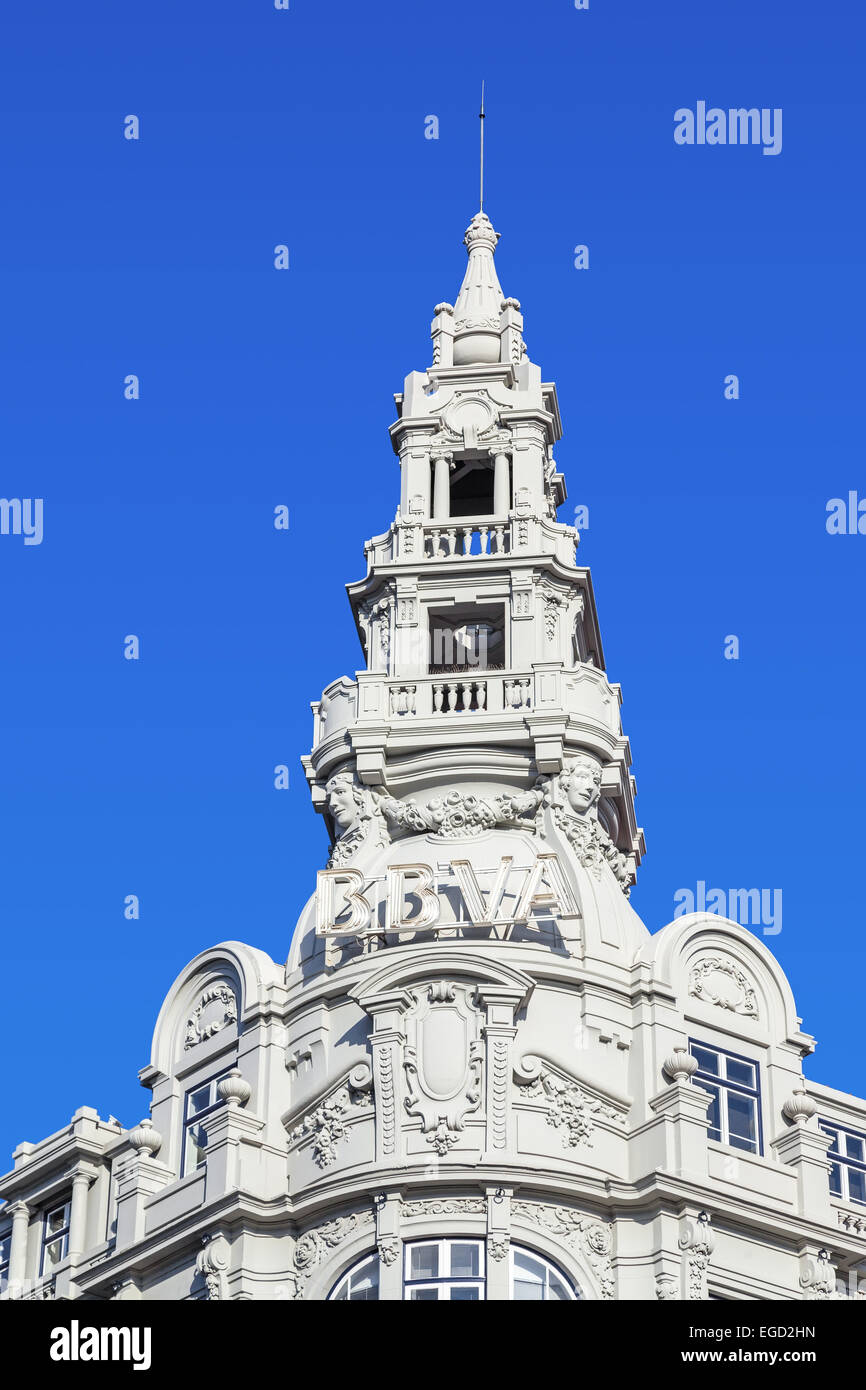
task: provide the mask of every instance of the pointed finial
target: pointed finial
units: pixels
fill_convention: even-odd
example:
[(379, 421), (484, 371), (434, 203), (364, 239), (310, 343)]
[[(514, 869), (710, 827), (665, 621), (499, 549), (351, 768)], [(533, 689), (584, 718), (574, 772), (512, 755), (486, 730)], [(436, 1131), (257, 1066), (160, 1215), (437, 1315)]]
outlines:
[(484, 121), (485, 117), (484, 104), (484, 81), (482, 80), (481, 106), (479, 114), (480, 128), (480, 199), (479, 210), (483, 212), (484, 159)]

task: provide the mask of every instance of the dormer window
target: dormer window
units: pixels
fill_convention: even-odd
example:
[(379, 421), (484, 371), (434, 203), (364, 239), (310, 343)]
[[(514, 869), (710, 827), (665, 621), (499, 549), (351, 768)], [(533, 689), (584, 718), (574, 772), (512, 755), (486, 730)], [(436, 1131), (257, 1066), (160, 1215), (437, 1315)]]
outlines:
[(693, 1077), (694, 1084), (710, 1093), (712, 1101), (708, 1114), (708, 1136), (723, 1144), (756, 1154), (761, 1152), (760, 1129), (760, 1095), (758, 1069), (754, 1062), (720, 1049), (690, 1040), (689, 1050), (698, 1063), (698, 1070)]

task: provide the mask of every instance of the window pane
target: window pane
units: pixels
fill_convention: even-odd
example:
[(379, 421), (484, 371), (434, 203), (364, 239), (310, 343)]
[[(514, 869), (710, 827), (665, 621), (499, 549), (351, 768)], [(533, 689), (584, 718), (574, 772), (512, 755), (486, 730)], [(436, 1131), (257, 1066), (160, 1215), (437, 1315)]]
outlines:
[(480, 1301), (480, 1289), (476, 1286), (458, 1286), (451, 1287), (449, 1296), (451, 1301)]
[(728, 1080), (755, 1089), (755, 1074), (754, 1067), (750, 1064), (727, 1057), (726, 1062), (726, 1075)]
[(207, 1107), (210, 1103), (210, 1099), (211, 1087), (209, 1083), (189, 1093), (188, 1102), (188, 1113), (191, 1117)]
[(700, 1070), (716, 1075), (720, 1075), (719, 1064), (719, 1055), (704, 1048), (693, 1046), (689, 1049), (698, 1062)]
[(866, 1173), (858, 1169), (848, 1168), (848, 1175), (849, 1199), (861, 1202), (866, 1201)]
[(721, 1140), (721, 1118), (719, 1092), (719, 1088), (703, 1082), (694, 1082), (699, 1088), (708, 1092), (713, 1097), (712, 1102), (708, 1110), (708, 1135), (717, 1140)]
[(864, 1157), (864, 1151), (863, 1140), (853, 1135), (845, 1134), (845, 1140), (846, 1152), (847, 1156), (854, 1159), (862, 1162)]
[(63, 1230), (67, 1223), (67, 1208), (64, 1206), (49, 1213), (46, 1219), (46, 1232), (51, 1234)]
[(412, 1246), (410, 1253), (410, 1279), (431, 1279), (439, 1277), (439, 1248), (435, 1243), (430, 1245)]
[(829, 1184), (831, 1193), (842, 1196), (841, 1177), (841, 1170), (839, 1164), (832, 1164), (829, 1177)]
[(514, 1276), (512, 1294), (513, 1301), (542, 1301), (544, 1297), (544, 1285), (535, 1280), (528, 1280)]
[(452, 1277), (478, 1277), (480, 1273), (480, 1249), (477, 1244), (459, 1243), (454, 1242), (450, 1247), (451, 1259), (450, 1273)]
[(351, 1277), (349, 1298), (353, 1301), (364, 1301), (377, 1300), (379, 1295), (379, 1263), (378, 1256), (375, 1256), (359, 1268)]
[(751, 1147), (756, 1141), (757, 1136), (756, 1117), (756, 1105), (753, 1099), (735, 1092), (727, 1092), (728, 1125), (731, 1144), (739, 1140), (748, 1140)]
[(571, 1301), (571, 1297), (564, 1283), (550, 1270), (548, 1273), (548, 1292), (547, 1296), (548, 1300), (567, 1301)]
[(410, 1301), (438, 1301), (439, 1297), (439, 1289), (435, 1288), (414, 1288), (410, 1290)]
[(201, 1124), (190, 1126), (187, 1130), (187, 1140), (185, 1164), (185, 1172), (190, 1174), (199, 1164), (204, 1162), (207, 1142), (207, 1136), (204, 1128)]
[(0, 1267), (9, 1263), (11, 1248), (11, 1234), (0, 1238)]
[(65, 1241), (62, 1237), (48, 1244), (45, 1250), (44, 1269), (46, 1272), (55, 1267), (64, 1258), (64, 1247)]
[(542, 1264), (523, 1253), (514, 1252), (514, 1264), (515, 1274), (525, 1281), (532, 1281), (544, 1284), (545, 1270)]

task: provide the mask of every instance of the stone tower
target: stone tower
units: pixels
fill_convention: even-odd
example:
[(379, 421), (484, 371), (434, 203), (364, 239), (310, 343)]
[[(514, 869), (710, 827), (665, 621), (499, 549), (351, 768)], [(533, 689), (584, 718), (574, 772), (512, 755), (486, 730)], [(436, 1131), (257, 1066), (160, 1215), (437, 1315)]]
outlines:
[(389, 529), (366, 544), (367, 575), (347, 588), (364, 656), (363, 670), (333, 682), (314, 705), (313, 751), (303, 760), (315, 807), (330, 831), (330, 856), (296, 928), (286, 968), (238, 940), (207, 949), (183, 970), (163, 1002), (142, 1084), (153, 1092), (150, 1116), (130, 1130), (84, 1106), (57, 1135), (20, 1146), (0, 1188), (0, 1296), (34, 1298), (372, 1300), (812, 1299), (854, 1296), (866, 1262), (866, 1103), (802, 1078), (802, 1058), (812, 1050), (781, 967), (750, 930), (706, 911), (679, 917), (652, 936), (628, 902), (642, 847), (617, 686), (607, 680), (589, 571), (576, 564), (577, 532), (556, 519), (566, 491), (552, 454), (561, 432), (556, 392), (527, 354), (519, 301), (503, 297), (493, 261), (498, 235), (483, 212), (467, 228), (468, 267), (456, 304), (435, 307), (431, 366), (407, 376), (390, 433), (400, 469), (400, 501)]

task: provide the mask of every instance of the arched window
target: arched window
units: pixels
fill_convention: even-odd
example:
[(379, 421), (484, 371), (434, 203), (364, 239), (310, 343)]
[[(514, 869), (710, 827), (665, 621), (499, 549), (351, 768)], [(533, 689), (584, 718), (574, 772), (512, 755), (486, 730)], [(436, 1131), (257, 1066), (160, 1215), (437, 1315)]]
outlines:
[(330, 1296), (330, 1300), (365, 1301), (376, 1301), (379, 1297), (379, 1258), (377, 1254), (366, 1257), (342, 1278)]
[[(483, 1239), (428, 1239), (406, 1242), (403, 1249), (402, 1300), (407, 1301), (485, 1301), (487, 1285), (487, 1254)], [(510, 1298), (515, 1301), (576, 1301), (581, 1295), (564, 1274), (551, 1262), (532, 1251), (512, 1245), (509, 1258), (510, 1282)], [(330, 1295), (330, 1300), (362, 1301), (379, 1299), (379, 1256), (374, 1254), (365, 1256), (341, 1278)]]

